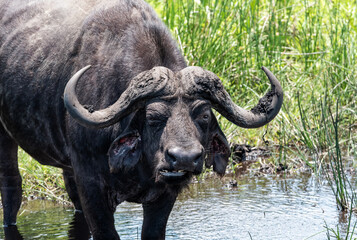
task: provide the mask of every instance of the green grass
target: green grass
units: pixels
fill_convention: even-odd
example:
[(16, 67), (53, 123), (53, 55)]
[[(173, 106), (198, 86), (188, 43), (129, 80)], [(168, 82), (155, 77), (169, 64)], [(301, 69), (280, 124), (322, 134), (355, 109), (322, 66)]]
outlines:
[(349, 209), (350, 209), (347, 214), (348, 214), (347, 219), (347, 226), (346, 230), (342, 231), (340, 229), (337, 224), (336, 228), (329, 227), (327, 224), (325, 222), (326, 236), (328, 240), (334, 239), (339, 240), (355, 240), (357, 239), (356, 232), (357, 220), (356, 222), (355, 220), (353, 224), (353, 214), (352, 205), (351, 206)]
[(24, 198), (33, 199), (37, 199), (37, 198), (57, 201), (63, 203), (69, 203), (69, 199), (67, 194), (65, 191), (65, 187), (64, 182), (62, 176), (62, 170), (58, 169), (58, 168), (42, 165), (37, 162), (33, 159), (20, 148), (18, 152), (19, 160), (19, 165), (20, 173), (22, 177), (22, 181), (23, 193)]
[[(331, 120), (329, 121), (325, 117), (323, 123), (324, 125), (326, 142), (329, 143), (327, 163), (323, 165), (323, 168), (332, 190), (336, 198), (337, 203), (339, 208), (343, 211), (348, 210), (350, 206), (351, 210), (357, 209), (356, 194), (355, 188), (350, 182), (345, 172), (345, 168), (343, 160), (340, 146), (339, 133), (339, 124), (340, 120), (339, 111), (339, 103), (337, 100), (336, 107), (336, 112), (333, 114), (329, 108), (328, 111)], [(332, 127), (328, 125), (332, 123)]]

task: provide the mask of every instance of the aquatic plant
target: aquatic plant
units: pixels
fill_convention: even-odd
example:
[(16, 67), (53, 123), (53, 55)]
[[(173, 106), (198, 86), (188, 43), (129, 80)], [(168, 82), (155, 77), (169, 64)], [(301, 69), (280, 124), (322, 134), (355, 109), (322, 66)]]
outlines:
[(328, 159), (327, 163), (324, 168), (325, 174), (333, 191), (338, 205), (341, 210), (346, 210), (350, 207), (353, 211), (357, 207), (356, 196), (355, 188), (351, 184), (346, 174), (344, 164), (341, 153), (339, 138), (339, 101), (337, 101), (336, 106), (336, 110), (335, 114), (332, 114), (331, 109), (328, 109), (331, 123), (332, 125), (332, 129), (327, 126), (329, 124), (328, 120), (324, 118), (323, 121), (325, 127), (326, 141), (332, 146), (328, 150)]
[[(332, 239), (341, 240), (355, 240), (357, 239), (356, 235), (356, 231), (357, 221), (354, 221), (354, 224), (353, 221), (353, 214), (352, 203), (348, 212), (348, 219), (346, 231), (345, 229), (342, 234), (339, 227), (337, 224), (336, 228), (329, 227), (325, 221), (325, 223), (326, 235), (328, 240)], [(351, 203), (353, 202), (352, 200)]]

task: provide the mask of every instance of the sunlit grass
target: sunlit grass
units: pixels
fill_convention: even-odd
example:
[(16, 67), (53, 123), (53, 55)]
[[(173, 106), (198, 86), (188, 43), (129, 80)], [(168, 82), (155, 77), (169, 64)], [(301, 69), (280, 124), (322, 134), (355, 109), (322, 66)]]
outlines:
[(19, 168), (22, 179), (23, 195), (25, 199), (38, 199), (36, 198), (54, 200), (56, 201), (68, 203), (68, 197), (65, 191), (65, 187), (64, 182), (62, 176), (62, 170), (57, 168), (48, 166), (42, 165), (33, 159), (20, 148), (18, 152), (19, 158)]

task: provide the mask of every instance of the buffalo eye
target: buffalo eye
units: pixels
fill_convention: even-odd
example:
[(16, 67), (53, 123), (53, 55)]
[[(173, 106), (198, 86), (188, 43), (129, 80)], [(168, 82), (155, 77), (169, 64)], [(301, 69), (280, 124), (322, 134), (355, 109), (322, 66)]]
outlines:
[(170, 112), (167, 106), (167, 103), (165, 102), (155, 102), (148, 104), (148, 105), (146, 109), (146, 120), (149, 126), (152, 127), (158, 127), (163, 125), (166, 124)]
[(210, 112), (211, 111), (207, 110), (206, 111), (202, 113), (199, 115), (198, 116), (196, 119), (196, 120), (204, 122), (208, 122), (210, 119)]
[(202, 116), (202, 120), (207, 121), (210, 119), (210, 114), (208, 113), (204, 113)]
[(206, 131), (208, 127), (211, 120), (211, 106), (207, 102), (200, 100), (198, 100), (192, 104), (192, 109), (191, 114), (192, 118), (198, 126), (200, 128), (204, 131)]
[(146, 117), (147, 121), (147, 122), (149, 126), (153, 126), (154, 127), (159, 126), (163, 124), (167, 121), (167, 117), (164, 115), (160, 114), (156, 114), (150, 113), (149, 115), (148, 113)]
[(202, 130), (204, 130), (208, 128), (209, 123), (211, 120), (211, 111), (208, 109), (205, 110), (197, 115), (195, 118), (196, 123), (197, 123)]

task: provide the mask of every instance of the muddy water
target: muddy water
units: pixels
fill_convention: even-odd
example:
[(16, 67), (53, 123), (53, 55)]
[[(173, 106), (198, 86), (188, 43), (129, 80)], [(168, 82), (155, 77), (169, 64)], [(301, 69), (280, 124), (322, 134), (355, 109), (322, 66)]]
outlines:
[[(245, 175), (238, 178), (238, 186), (233, 188), (227, 183), (228, 179), (207, 181), (193, 184), (180, 196), (170, 217), (167, 228), (167, 239), (198, 240), (214, 239), (218, 240), (235, 239), (256, 239), (260, 240), (269, 239), (275, 240), (298, 239), (311, 239), (326, 240), (325, 222), (329, 227), (336, 229), (337, 224), (343, 233), (347, 226), (346, 217), (337, 210), (334, 198), (329, 187), (309, 175), (301, 175), (293, 177), (275, 176), (261, 176)], [(18, 221), (18, 231), (24, 239), (88, 239), (84, 222), (80, 215), (75, 215), (72, 209), (66, 208), (44, 201), (33, 201), (22, 208)], [(141, 205), (125, 203), (118, 207), (115, 216), (117, 230), (123, 240), (140, 239), (140, 235), (142, 219), (142, 212)], [(0, 229), (0, 238), (4, 239), (4, 230)]]

